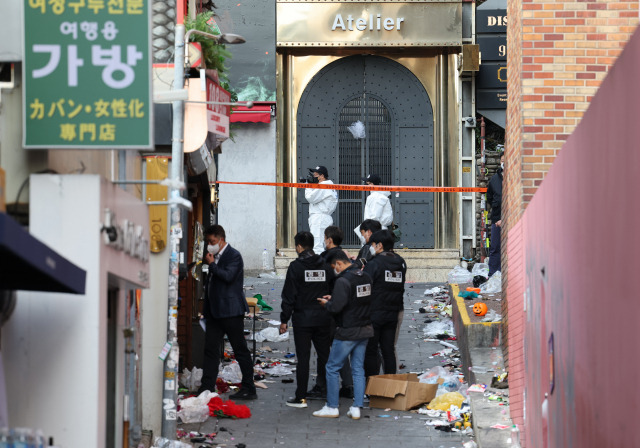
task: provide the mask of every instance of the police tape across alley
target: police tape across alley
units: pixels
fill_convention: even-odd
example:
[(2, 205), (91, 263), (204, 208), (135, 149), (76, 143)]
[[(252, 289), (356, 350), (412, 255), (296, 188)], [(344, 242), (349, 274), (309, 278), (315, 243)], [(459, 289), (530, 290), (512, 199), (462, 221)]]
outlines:
[(212, 181), (211, 184), (245, 185), (268, 186), (291, 188), (304, 188), (353, 191), (382, 191), (405, 192), (426, 192), (449, 193), (475, 193), (473, 192), (485, 193), (487, 189), (479, 187), (444, 187), (422, 186), (404, 186), (382, 185), (361, 185), (339, 184), (305, 183), (289, 183), (267, 182), (242, 182), (220, 181)]

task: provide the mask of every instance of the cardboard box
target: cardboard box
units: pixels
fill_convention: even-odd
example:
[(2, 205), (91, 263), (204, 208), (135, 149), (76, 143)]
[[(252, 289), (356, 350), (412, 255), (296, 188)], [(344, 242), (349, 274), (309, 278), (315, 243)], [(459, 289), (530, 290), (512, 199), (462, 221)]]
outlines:
[(366, 389), (366, 393), (370, 398), (370, 408), (377, 408), (399, 410), (405, 411), (429, 402), (436, 396), (438, 384), (430, 384), (420, 383), (416, 374), (411, 373), (407, 374), (393, 374), (370, 376)]

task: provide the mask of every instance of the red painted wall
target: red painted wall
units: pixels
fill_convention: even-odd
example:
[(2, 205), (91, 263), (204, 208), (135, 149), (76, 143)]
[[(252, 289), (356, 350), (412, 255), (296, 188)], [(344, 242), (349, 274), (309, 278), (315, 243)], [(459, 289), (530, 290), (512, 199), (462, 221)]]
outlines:
[[(524, 329), (525, 420), (527, 448), (640, 447), (640, 433), (637, 420), (640, 415), (640, 384), (637, 379), (640, 368), (640, 291), (636, 282), (640, 277), (640, 34), (636, 32), (599, 89), (583, 119), (567, 141), (522, 218), (525, 268)], [(548, 341), (552, 332), (555, 340), (555, 390), (549, 397), (548, 421), (543, 418), (541, 408), (545, 393), (550, 393)], [(522, 300), (522, 296), (508, 299)]]

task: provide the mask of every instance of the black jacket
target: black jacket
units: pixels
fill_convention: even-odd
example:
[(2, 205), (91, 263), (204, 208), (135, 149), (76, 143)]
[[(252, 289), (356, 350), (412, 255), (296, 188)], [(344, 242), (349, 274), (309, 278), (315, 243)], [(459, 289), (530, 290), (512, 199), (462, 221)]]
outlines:
[(343, 249), (339, 246), (337, 246), (330, 249), (327, 249), (320, 254), (320, 255), (324, 260), (324, 261), (328, 263), (330, 258), (334, 253), (339, 251), (343, 251)]
[(366, 243), (360, 250), (358, 254), (357, 258), (354, 262), (355, 265), (359, 268), (363, 268), (373, 257), (370, 252), (370, 247), (371, 247), (369, 243)]
[(502, 185), (503, 177), (503, 172), (501, 168), (499, 168), (496, 174), (493, 175), (489, 182), (487, 189), (486, 199), (491, 208), (490, 217), (492, 224), (500, 220), (501, 220)]
[(331, 299), (326, 304), (327, 310), (333, 315), (337, 325), (335, 337), (340, 340), (357, 340), (373, 336), (373, 329), (371, 325), (370, 313), (372, 281), (368, 274), (353, 265), (337, 276)]
[(364, 271), (369, 274), (373, 282), (371, 312), (372, 321), (380, 324), (397, 320), (399, 311), (403, 310), (403, 301), (404, 287), (406, 279), (406, 264), (403, 258), (399, 255), (393, 252), (382, 252), (377, 255), (365, 266)]
[(311, 251), (304, 251), (289, 265), (281, 296), (282, 300), (280, 319), (281, 323), (287, 323), (291, 317), (294, 326), (308, 327), (317, 326), (330, 326), (332, 317), (316, 299), (331, 294), (331, 284), (335, 277), (333, 271), (320, 255), (316, 255)]
[(241, 255), (238, 251), (227, 244), (217, 264), (214, 262), (209, 265), (208, 281), (206, 291), (204, 305), (204, 314), (206, 318), (224, 318), (242, 316), (249, 311), (243, 288), (243, 260)]

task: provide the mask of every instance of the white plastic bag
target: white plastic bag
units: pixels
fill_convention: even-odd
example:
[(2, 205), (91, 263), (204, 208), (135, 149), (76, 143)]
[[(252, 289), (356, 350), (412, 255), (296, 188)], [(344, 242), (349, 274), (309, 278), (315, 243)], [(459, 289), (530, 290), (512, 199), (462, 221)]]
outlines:
[(457, 265), (449, 272), (447, 277), (448, 283), (452, 284), (461, 283), (469, 283), (473, 281), (473, 274), (469, 272), (466, 268), (462, 268), (461, 266)]
[(484, 263), (475, 263), (473, 267), (471, 272), (473, 276), (479, 275), (484, 277), (487, 278), (489, 277), (489, 268), (488, 264)]
[(453, 323), (450, 319), (445, 319), (447, 320), (435, 321), (430, 323), (425, 326), (423, 331), (425, 336), (430, 338), (435, 337), (442, 334), (446, 334), (454, 337), (455, 333)]
[(419, 382), (429, 384), (436, 384), (438, 379), (438, 378), (446, 376), (449, 373), (445, 369), (439, 366), (437, 366), (432, 368), (418, 377)]
[(201, 423), (207, 420), (209, 416), (209, 409), (208, 404), (211, 398), (218, 396), (218, 394), (208, 391), (204, 391), (197, 397), (192, 397), (184, 399), (180, 401), (180, 411), (178, 411), (177, 416), (181, 419), (183, 423)]
[(494, 310), (490, 310), (485, 316), (482, 320), (482, 322), (499, 322), (502, 320), (502, 316), (495, 311)]
[(162, 437), (156, 437), (154, 444), (152, 448), (192, 448), (193, 445), (174, 440), (170, 440), (166, 438)]
[(363, 123), (360, 121), (356, 121), (346, 128), (352, 133), (352, 134), (355, 139), (364, 139), (366, 135), (365, 131), (365, 127)]
[(196, 367), (194, 367), (193, 371), (189, 371), (189, 369), (185, 368), (182, 374), (179, 375), (179, 380), (182, 385), (187, 388), (192, 392), (198, 390), (201, 385), (201, 381), (203, 374), (203, 370)]
[(218, 377), (227, 382), (234, 384), (241, 383), (242, 381), (242, 373), (239, 364), (234, 360), (232, 363), (225, 366), (219, 374)]
[(275, 376), (289, 375), (293, 373), (293, 371), (287, 367), (283, 365), (277, 365), (272, 367), (264, 369), (264, 372), (270, 375)]
[(488, 281), (481, 285), (481, 289), (480, 294), (488, 294), (497, 293), (501, 292), (502, 283), (501, 272), (497, 271), (490, 277)]
[(436, 295), (444, 291), (439, 287), (435, 287), (430, 289), (425, 290), (424, 295)]
[(258, 333), (257, 332), (254, 339), (258, 342), (262, 342), (266, 341), (273, 342), (283, 342), (289, 340), (289, 331), (282, 334), (279, 333), (279, 327), (269, 327), (262, 330)]

